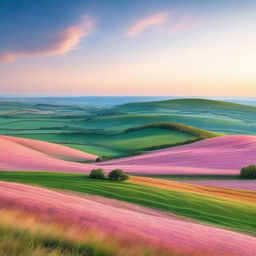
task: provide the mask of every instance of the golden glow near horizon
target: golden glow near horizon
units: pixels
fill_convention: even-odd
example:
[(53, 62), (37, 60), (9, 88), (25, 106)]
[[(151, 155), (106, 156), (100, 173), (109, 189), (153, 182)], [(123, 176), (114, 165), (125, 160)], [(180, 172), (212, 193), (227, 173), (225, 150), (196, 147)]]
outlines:
[[(53, 45), (48, 42), (45, 53), (42, 48), (36, 52), (27, 50), (27, 57), (24, 50), (14, 50), (1, 55), (2, 61), (0, 65), (0, 94), (40, 95), (169, 95), (206, 96), (256, 96), (256, 37), (254, 33), (256, 26), (256, 18), (253, 11), (246, 9), (227, 14), (223, 12), (214, 16), (201, 15), (180, 10), (171, 10), (148, 13), (131, 19), (112, 34), (105, 33), (99, 28), (100, 20), (94, 21), (93, 17), (80, 24), (69, 26), (61, 31)], [(74, 47), (78, 49), (69, 53)], [(55, 54), (58, 56), (46, 56)], [(86, 36), (85, 40), (81, 39)]]

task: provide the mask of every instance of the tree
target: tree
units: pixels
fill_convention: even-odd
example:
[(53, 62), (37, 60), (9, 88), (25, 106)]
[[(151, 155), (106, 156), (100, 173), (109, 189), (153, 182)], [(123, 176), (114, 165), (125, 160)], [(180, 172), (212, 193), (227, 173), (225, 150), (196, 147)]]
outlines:
[(113, 159), (109, 156), (101, 156), (103, 157), (98, 157), (96, 160), (96, 162), (100, 162), (109, 160)]
[(108, 175), (108, 177), (110, 180), (117, 181), (124, 181), (130, 178), (129, 177), (126, 173), (125, 175), (121, 169), (114, 169), (116, 170), (112, 170)]
[(240, 173), (240, 177), (246, 179), (256, 179), (256, 165), (250, 165), (242, 168)]
[(103, 169), (99, 168), (97, 169), (92, 169), (89, 175), (89, 178), (96, 179), (105, 179), (105, 177)]

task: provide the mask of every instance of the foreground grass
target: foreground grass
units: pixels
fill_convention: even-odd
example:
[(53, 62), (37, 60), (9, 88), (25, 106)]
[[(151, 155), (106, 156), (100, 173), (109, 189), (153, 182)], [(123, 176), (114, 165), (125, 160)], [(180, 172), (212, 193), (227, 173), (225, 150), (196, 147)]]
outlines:
[(59, 256), (57, 255), (66, 256), (103, 256), (112, 255), (107, 252), (101, 251), (95, 247), (91, 247), (85, 244), (79, 244), (66, 240), (53, 237), (45, 236), (46, 235), (33, 234), (33, 235), (26, 231), (24, 231), (0, 227), (0, 255), (3, 256), (41, 256)]
[(3, 256), (202, 256), (206, 254), (196, 250), (186, 250), (167, 246), (164, 244), (156, 242), (145, 237), (129, 236), (122, 236), (117, 233), (94, 227), (84, 227), (71, 222), (62, 223), (52, 219), (47, 218), (47, 214), (43, 215), (38, 214), (27, 209), (0, 209), (0, 255)]
[(238, 201), (219, 198), (211, 196), (185, 192), (181, 191), (174, 191), (131, 183), (127, 182), (123, 183), (118, 183), (109, 181), (89, 179), (86, 175), (76, 174), (50, 173), (13, 172), (0, 172), (0, 180), (43, 186), (51, 188), (63, 189), (103, 196), (133, 203), (140, 205), (170, 212), (211, 224), (247, 233), (256, 234), (256, 205), (246, 203)]

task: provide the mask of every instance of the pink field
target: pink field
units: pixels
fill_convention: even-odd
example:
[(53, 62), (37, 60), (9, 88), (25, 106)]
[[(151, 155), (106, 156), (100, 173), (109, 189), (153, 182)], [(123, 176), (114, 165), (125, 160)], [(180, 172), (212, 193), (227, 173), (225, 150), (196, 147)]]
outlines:
[(73, 224), (77, 224), (81, 227), (94, 227), (99, 228), (104, 231), (112, 231), (119, 236), (131, 237), (133, 236), (140, 237), (151, 243), (160, 242), (166, 246), (173, 249), (178, 249), (184, 252), (191, 251), (201, 253), (208, 256), (213, 255), (252, 256), (256, 249), (256, 238), (251, 236), (195, 223), (189, 222), (166, 215), (153, 210), (135, 206), (134, 208), (129, 204), (125, 207), (126, 202), (121, 204), (114, 200), (105, 199), (97, 200), (87, 198), (83, 198), (76, 195), (65, 194), (60, 192), (51, 191), (46, 189), (19, 184), (4, 182), (0, 182), (0, 208), (11, 207), (21, 209), (39, 214), (43, 218)]
[(238, 175), (240, 168), (247, 165), (256, 163), (256, 136), (235, 136), (225, 136), (209, 139), (191, 144), (155, 151), (147, 154), (119, 159), (97, 164), (84, 164), (61, 160), (64, 159), (75, 160), (82, 159), (94, 159), (97, 157), (76, 150), (50, 143), (4, 136), (0, 136), (0, 169), (5, 170), (49, 171), (88, 173), (92, 168), (101, 167), (108, 171), (117, 168), (122, 168), (126, 173), (145, 174), (199, 174)]
[(252, 164), (256, 164), (256, 136), (239, 136), (235, 135), (233, 136), (224, 136), (205, 140), (187, 145), (179, 146), (155, 151), (148, 154), (110, 161), (106, 163), (102, 163), (101, 165), (106, 166), (106, 165), (119, 166), (125, 170), (143, 173), (172, 174), (213, 174), (234, 175), (238, 174), (241, 167)]
[(53, 157), (65, 160), (72, 161), (80, 161), (91, 160), (95, 160), (98, 156), (80, 151), (75, 149), (56, 144), (53, 143), (36, 140), (20, 138), (16, 137), (4, 136), (0, 136), (0, 139), (4, 139), (10, 141), (8, 142), (13, 142), (31, 149), (36, 151), (43, 152), (43, 153)]
[[(0, 136), (0, 169), (5, 170), (14, 170), (37, 171), (52, 171), (75, 172), (83, 172), (87, 173), (92, 167), (87, 164), (83, 164), (70, 161), (80, 161), (93, 160), (97, 158), (96, 156), (63, 146), (52, 143), (34, 140), (17, 138), (13, 137), (5, 136)], [(64, 158), (69, 161), (62, 160)]]
[(256, 181), (254, 180), (245, 180), (239, 179), (240, 180), (235, 180), (229, 179), (231, 180), (222, 179), (224, 180), (216, 179), (217, 180), (211, 179), (188, 179), (182, 180), (184, 179), (180, 180), (177, 181), (181, 182), (183, 182), (185, 183), (198, 185), (203, 186), (222, 187), (236, 189), (256, 190)]

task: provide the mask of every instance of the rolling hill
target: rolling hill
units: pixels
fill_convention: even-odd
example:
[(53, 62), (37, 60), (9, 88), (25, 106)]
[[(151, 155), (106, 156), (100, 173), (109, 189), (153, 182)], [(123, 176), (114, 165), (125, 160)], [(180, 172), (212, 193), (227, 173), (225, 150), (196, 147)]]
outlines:
[(244, 122), (240, 120), (230, 119), (223, 119), (223, 116), (215, 117), (195, 116), (176, 114), (145, 114), (129, 114), (117, 115), (102, 117), (98, 117), (91, 119), (85, 121), (84, 124), (87, 128), (92, 129), (103, 129), (110, 132), (121, 131), (130, 128), (134, 126), (141, 126), (147, 124), (158, 122), (172, 122), (179, 123), (200, 128), (217, 132), (221, 132), (233, 134), (239, 134), (243, 132), (245, 134), (255, 134), (255, 126)]
[(211, 137), (218, 136), (218, 134), (201, 129), (196, 128), (181, 124), (173, 123), (153, 123), (153, 124), (136, 127), (132, 127), (121, 131), (114, 131), (116, 132), (94, 130), (82, 131), (74, 131), (43, 133), (32, 133), (18, 134), (15, 136), (47, 141), (60, 144), (101, 156), (116, 157), (131, 155), (139, 153), (138, 151), (144, 151), (172, 146), (179, 144), (184, 144)]
[(170, 100), (150, 102), (132, 103), (121, 105), (115, 108), (122, 112), (131, 115), (164, 115), (164, 119), (168, 115), (172, 116), (174, 121), (183, 119), (185, 124), (192, 125), (200, 128), (232, 134), (256, 134), (256, 107), (254, 106), (245, 105), (214, 100), (198, 99), (178, 99), (174, 100)]
[[(24, 145), (30, 145), (31, 141), (22, 140), (19, 144), (19, 139), (15, 139), (4, 136), (0, 138), (0, 169), (5, 170), (56, 171), (69, 172), (88, 173), (90, 170), (99, 166), (103, 168), (107, 171), (118, 168), (123, 169), (126, 173), (145, 174), (150, 175), (150, 174), (193, 175), (238, 175), (241, 167), (251, 164), (255, 164), (256, 136), (245, 136), (232, 135), (216, 137), (204, 140), (190, 144), (158, 150), (145, 154), (137, 156), (129, 157), (98, 163), (91, 164), (66, 161), (55, 156), (49, 155), (49, 151), (41, 147), (41, 142), (33, 141), (33, 148)], [(61, 148), (57, 145), (58, 149), (63, 149), (63, 154), (58, 150), (58, 155), (66, 154), (72, 151), (72, 158), (77, 151), (72, 149), (68, 149), (65, 147)], [(79, 160), (84, 153), (84, 163), (88, 158), (88, 154), (79, 151), (78, 155), (75, 155)], [(40, 147), (41, 151), (37, 151)]]
[(34, 151), (38, 151), (55, 158), (69, 161), (78, 162), (82, 161), (80, 162), (91, 160), (96, 160), (98, 156), (83, 152), (67, 147), (56, 144), (51, 143), (42, 141), (37, 141), (29, 139), (25, 139), (21, 138), (6, 136), (0, 136), (0, 139), (6, 140), (10, 142), (13, 142), (21, 146), (23, 146)]
[[(198, 140), (197, 135), (186, 132), (186, 126), (192, 126), (204, 130), (211, 131), (216, 133), (237, 134), (256, 134), (255, 107), (218, 101), (197, 99), (186, 99), (170, 100), (151, 102), (131, 103), (117, 106), (109, 109), (85, 106), (83, 105), (65, 105), (55, 104), (51, 101), (43, 104), (41, 101), (33, 100), (16, 100), (0, 102), (0, 134), (4, 135), (45, 141), (55, 143), (103, 157), (114, 158), (143, 153), (153, 150), (188, 143)], [(160, 127), (156, 127), (150, 126), (156, 123), (177, 123), (184, 126), (184, 130), (167, 129)]]
[(212, 138), (186, 145), (156, 151), (143, 155), (119, 159), (114, 160), (100, 164), (104, 166), (118, 166), (128, 172), (151, 174), (157, 173), (160, 174), (221, 174), (226, 175), (231, 174), (233, 175), (238, 174), (241, 167), (252, 164), (255, 164), (256, 140), (256, 136), (247, 136), (232, 135), (228, 136), (224, 136)]
[(204, 99), (192, 99), (186, 98), (184, 99), (178, 99), (159, 101), (145, 102), (133, 103), (129, 103), (118, 106), (117, 107), (119, 110), (129, 112), (142, 112), (151, 111), (151, 113), (155, 112), (155, 113), (163, 111), (187, 111), (188, 113), (193, 112), (191, 113), (201, 112), (207, 114), (208, 111), (210, 115), (211, 114), (216, 114), (226, 112), (227, 116), (235, 114), (238, 112), (248, 114), (256, 114), (256, 107), (247, 105), (240, 104), (221, 101), (212, 100)]
[[(73, 171), (81, 172), (86, 171), (86, 165), (79, 162), (85, 162), (95, 160), (97, 156), (56, 144), (45, 142), (26, 139), (16, 138), (5, 136), (0, 136), (0, 170), (36, 170), (40, 171), (44, 170), (49, 171), (59, 171), (68, 172), (66, 171), (75, 172)], [(90, 169), (88, 165), (87, 173)]]
[[(144, 246), (155, 249), (160, 245), (165, 253), (173, 256), (173, 252), (185, 255), (206, 255), (241, 255), (248, 256), (252, 255), (256, 248), (256, 244), (255, 237), (210, 226), (204, 225), (180, 218), (174, 215), (170, 215), (145, 208), (106, 199), (88, 198), (56, 191), (52, 191), (42, 188), (12, 183), (1, 182), (0, 190), (1, 194), (1, 198), (0, 207), (3, 208), (10, 205), (15, 205), (14, 210), (21, 212), (32, 220), (33, 214), (39, 221), (48, 220), (48, 223), (67, 223), (70, 225), (79, 227), (80, 232), (93, 229), (103, 237), (111, 236), (113, 240), (120, 239), (124, 241), (129, 238), (131, 244), (138, 245), (139, 241), (143, 241)], [(16, 217), (16, 228), (18, 227)]]

